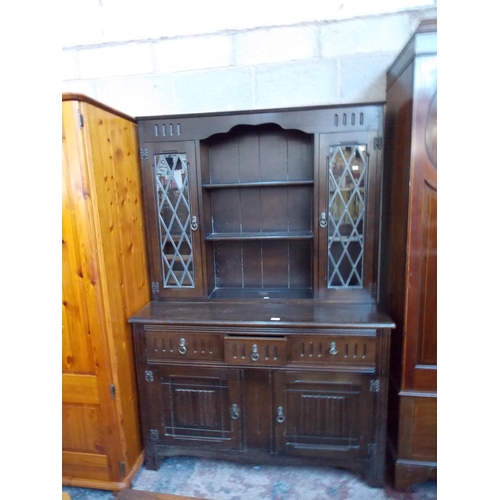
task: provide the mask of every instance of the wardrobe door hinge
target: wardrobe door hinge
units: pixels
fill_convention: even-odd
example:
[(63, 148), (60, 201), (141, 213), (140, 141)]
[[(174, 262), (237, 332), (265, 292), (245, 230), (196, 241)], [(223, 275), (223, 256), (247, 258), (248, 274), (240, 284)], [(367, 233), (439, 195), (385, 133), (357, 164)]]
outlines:
[(373, 140), (373, 148), (376, 150), (381, 150), (382, 148), (382, 137), (375, 137)]
[(144, 148), (140, 148), (140, 156), (141, 160), (147, 160), (148, 158), (148, 149)]
[(151, 440), (158, 440), (159, 438), (159, 434), (158, 430), (154, 429), (150, 429), (150, 436)]
[(145, 373), (145, 380), (148, 382), (150, 382), (154, 381), (153, 372), (154, 371), (146, 370)]
[(79, 109), (78, 112), (78, 116), (80, 128), (83, 128), (84, 126), (84, 119), (82, 114)]
[(125, 463), (123, 462), (119, 462), (120, 475), (123, 476), (125, 475)]
[(369, 390), (372, 392), (379, 392), (380, 388), (380, 383), (379, 379), (372, 379), (374, 380), (370, 380), (370, 386)]
[(370, 456), (376, 454), (377, 452), (377, 443), (369, 443), (367, 447), (367, 451)]
[(159, 292), (159, 283), (157, 282), (152, 282), (151, 285), (152, 289), (152, 293), (154, 294), (158, 294)]
[(115, 398), (116, 391), (115, 388), (114, 384), (110, 384), (110, 389), (111, 399), (114, 400)]

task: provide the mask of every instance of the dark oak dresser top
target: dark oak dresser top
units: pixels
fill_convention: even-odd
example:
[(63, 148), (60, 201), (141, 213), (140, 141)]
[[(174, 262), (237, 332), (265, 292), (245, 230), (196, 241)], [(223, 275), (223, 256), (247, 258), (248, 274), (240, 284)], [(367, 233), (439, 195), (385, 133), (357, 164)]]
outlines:
[(236, 302), (214, 301), (191, 302), (181, 301), (155, 301), (148, 304), (129, 319), (129, 323), (150, 323), (196, 325), (250, 326), (300, 328), (308, 327), (325, 328), (393, 328), (396, 326), (391, 318), (376, 306), (371, 304), (342, 304), (311, 301), (312, 302)]

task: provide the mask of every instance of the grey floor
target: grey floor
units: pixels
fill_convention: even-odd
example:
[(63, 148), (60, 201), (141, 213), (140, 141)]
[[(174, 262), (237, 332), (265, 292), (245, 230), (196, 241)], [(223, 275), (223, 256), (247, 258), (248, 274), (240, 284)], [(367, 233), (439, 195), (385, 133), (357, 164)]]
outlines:
[[(329, 499), (346, 500), (384, 500), (388, 499), (407, 500), (433, 500), (437, 498), (437, 482), (433, 481), (415, 485), (408, 492), (395, 492), (389, 484), (383, 488), (372, 488), (365, 484), (359, 476), (346, 470), (323, 467), (291, 466), (258, 466), (191, 457), (164, 458), (158, 471), (150, 471), (141, 466), (132, 483), (132, 489), (189, 496), (200, 499), (219, 500), (325, 500)], [(112, 500), (115, 496), (113, 492), (71, 487), (63, 487), (63, 491), (68, 492), (73, 500)]]

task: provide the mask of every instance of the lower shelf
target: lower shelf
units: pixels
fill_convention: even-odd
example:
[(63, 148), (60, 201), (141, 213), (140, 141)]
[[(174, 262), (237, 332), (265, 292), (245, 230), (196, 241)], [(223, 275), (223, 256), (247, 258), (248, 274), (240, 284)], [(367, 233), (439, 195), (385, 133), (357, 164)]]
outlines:
[(209, 298), (212, 299), (254, 299), (259, 298), (263, 300), (272, 299), (282, 299), (286, 300), (299, 299), (313, 299), (313, 290), (309, 289), (265, 289), (267, 290), (250, 288), (216, 288), (210, 293)]

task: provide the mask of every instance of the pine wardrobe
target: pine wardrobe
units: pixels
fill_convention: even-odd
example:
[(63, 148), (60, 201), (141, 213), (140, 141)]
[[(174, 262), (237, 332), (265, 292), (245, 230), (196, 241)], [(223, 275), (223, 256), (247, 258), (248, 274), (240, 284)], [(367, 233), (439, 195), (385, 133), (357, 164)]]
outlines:
[(62, 482), (66, 485), (115, 490), (128, 487), (143, 458), (138, 409), (131, 327), (127, 321), (128, 317), (150, 301), (150, 287), (148, 277), (136, 124), (134, 119), (82, 95), (62, 94), (62, 316)]

